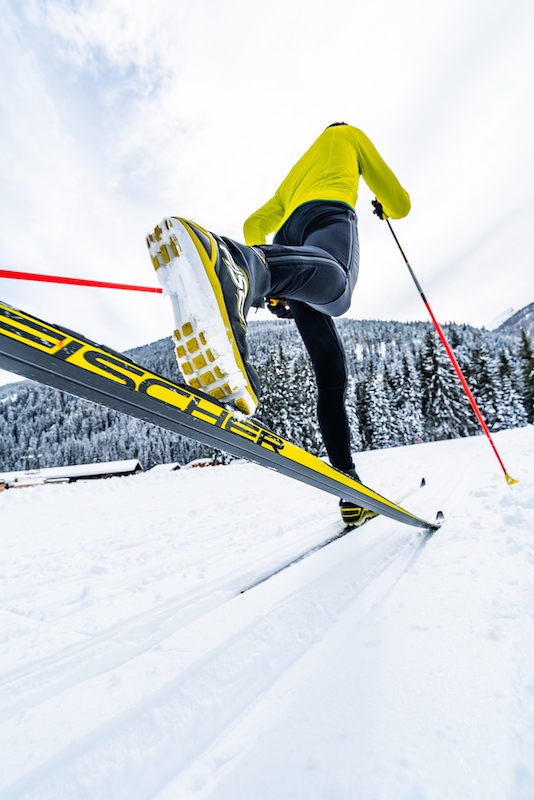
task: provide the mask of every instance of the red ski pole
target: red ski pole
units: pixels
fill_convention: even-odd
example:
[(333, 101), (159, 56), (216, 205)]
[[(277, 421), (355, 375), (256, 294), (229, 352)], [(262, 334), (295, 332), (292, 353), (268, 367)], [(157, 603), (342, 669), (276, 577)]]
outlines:
[(418, 280), (411, 266), (387, 217), (381, 216), (386, 221), (413, 280), (428, 311), (434, 326), (447, 353), (478, 420), (484, 432), (488, 439), (493, 450), (504, 473), (507, 484), (512, 485), (518, 483), (518, 480), (512, 478), (506, 469), (496, 447), (486, 423), (453, 352), (439, 323), (435, 317)]
[(154, 293), (162, 293), (162, 289), (157, 287), (149, 287), (84, 279), (79, 278), (63, 277), (49, 275), (30, 273), (0, 269), (0, 278), (24, 280), (85, 286), (92, 287), (116, 289), (139, 291)]

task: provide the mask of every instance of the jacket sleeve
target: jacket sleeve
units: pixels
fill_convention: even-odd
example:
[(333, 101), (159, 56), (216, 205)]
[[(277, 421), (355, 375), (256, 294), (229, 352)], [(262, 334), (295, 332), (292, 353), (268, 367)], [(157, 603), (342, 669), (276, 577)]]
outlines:
[(412, 207), (409, 195), (399, 182), (394, 174), (384, 161), (372, 143), (362, 131), (355, 129), (358, 159), (361, 175), (368, 186), (382, 205), (385, 215), (393, 219), (398, 219), (406, 216)]
[(267, 235), (279, 228), (284, 216), (284, 207), (279, 197), (276, 195), (249, 217), (244, 224), (244, 234), (246, 245), (252, 245), (265, 244)]

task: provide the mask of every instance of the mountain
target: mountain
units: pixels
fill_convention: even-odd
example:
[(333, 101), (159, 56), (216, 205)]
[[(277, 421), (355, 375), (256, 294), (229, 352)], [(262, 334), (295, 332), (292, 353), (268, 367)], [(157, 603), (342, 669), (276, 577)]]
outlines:
[(497, 331), (509, 334), (519, 335), (521, 330), (525, 330), (531, 337), (534, 336), (534, 301), (510, 316), (496, 328)]
[(508, 319), (516, 313), (515, 309), (510, 307), (501, 313), (485, 326), (487, 330), (495, 330), (505, 323)]

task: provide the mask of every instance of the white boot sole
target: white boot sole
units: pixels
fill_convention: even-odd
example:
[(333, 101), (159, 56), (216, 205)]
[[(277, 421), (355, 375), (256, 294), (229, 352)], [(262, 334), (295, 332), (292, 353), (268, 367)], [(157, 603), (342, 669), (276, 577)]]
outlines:
[(175, 322), (174, 340), (176, 356), (180, 370), (187, 385), (204, 391), (219, 401), (230, 404), (248, 416), (254, 413), (258, 402), (250, 383), (232, 331), (219, 281), (215, 270), (216, 244), (208, 231), (200, 230), (212, 240), (213, 256), (211, 261), (187, 220), (174, 217), (164, 219), (147, 238), (148, 249), (160, 284), (171, 300)]

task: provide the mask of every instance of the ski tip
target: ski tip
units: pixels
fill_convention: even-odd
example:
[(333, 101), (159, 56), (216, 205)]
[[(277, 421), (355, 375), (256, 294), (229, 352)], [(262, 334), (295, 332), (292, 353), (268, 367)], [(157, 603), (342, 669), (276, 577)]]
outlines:
[(423, 477), (420, 484), (420, 488), (422, 488), (426, 486), (426, 481), (424, 477)]
[(445, 521), (445, 517), (442, 511), (438, 511), (436, 515), (436, 519), (435, 523), (428, 525), (428, 530), (430, 530), (432, 534), (439, 530), (441, 526)]
[(518, 483), (519, 481), (520, 480), (514, 479), (507, 473), (505, 473), (505, 478), (508, 485), (511, 486)]

